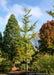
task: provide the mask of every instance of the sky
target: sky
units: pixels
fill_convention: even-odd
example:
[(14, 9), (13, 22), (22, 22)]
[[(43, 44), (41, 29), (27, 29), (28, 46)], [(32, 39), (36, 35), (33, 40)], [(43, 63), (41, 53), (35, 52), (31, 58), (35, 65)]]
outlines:
[(46, 11), (46, 10), (51, 11), (49, 10), (53, 10), (52, 4), (53, 5), (54, 4), (54, 0), (0, 0), (0, 31), (2, 34), (2, 36), (5, 29), (6, 25), (8, 22), (8, 20), (11, 14), (14, 14), (21, 28), (23, 24), (22, 23), (22, 19), (24, 12), (24, 8), (32, 9), (31, 10), (30, 14), (32, 14), (32, 17), (30, 18), (32, 22), (31, 24), (38, 20), (39, 20), (37, 23), (37, 25), (35, 29), (35, 33), (37, 30), (39, 33), (39, 30), (43, 24), (47, 22), (49, 19), (49, 21), (52, 20), (52, 17), (47, 14)]

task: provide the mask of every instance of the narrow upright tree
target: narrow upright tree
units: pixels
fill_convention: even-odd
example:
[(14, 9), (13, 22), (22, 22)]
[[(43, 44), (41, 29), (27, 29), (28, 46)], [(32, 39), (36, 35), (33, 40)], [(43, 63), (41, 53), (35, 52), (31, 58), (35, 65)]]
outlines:
[(18, 47), (18, 45), (20, 37), (20, 32), (18, 23), (13, 13), (10, 17), (6, 26), (6, 28), (4, 32), (3, 43), (4, 47), (3, 51), (4, 51), (6, 55), (7, 53), (7, 57), (5, 58), (7, 58), (13, 62), (14, 62), (14, 57), (15, 57), (17, 52), (16, 47)]
[[(18, 54), (20, 56), (21, 53), (21, 59), (23, 59), (26, 62), (26, 72), (28, 70), (28, 61), (30, 61), (32, 59), (32, 55), (34, 54), (34, 50), (31, 42), (34, 37), (36, 37), (36, 35), (38, 34), (33, 32), (34, 29), (35, 29), (36, 26), (36, 22), (34, 24), (30, 25), (30, 23), (31, 21), (29, 19), (31, 17), (30, 12), (31, 10), (29, 10), (25, 8), (25, 13), (23, 17), (22, 22), (23, 22), (23, 28), (21, 28), (21, 32), (23, 32), (23, 46), (25, 48), (18, 50)], [(30, 33), (30, 30), (32, 33)], [(30, 25), (30, 26), (29, 25)], [(30, 34), (29, 33), (30, 33)]]

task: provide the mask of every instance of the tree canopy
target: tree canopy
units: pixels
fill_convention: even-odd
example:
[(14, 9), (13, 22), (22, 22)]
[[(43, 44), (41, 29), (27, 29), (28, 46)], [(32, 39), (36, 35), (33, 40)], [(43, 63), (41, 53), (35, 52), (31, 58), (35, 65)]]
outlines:
[(14, 57), (15, 57), (17, 52), (16, 48), (18, 47), (18, 43), (20, 38), (20, 29), (17, 21), (14, 15), (15, 14), (12, 14), (9, 19), (4, 32), (3, 43), (3, 47), (4, 45), (3, 50), (5, 54), (6, 54), (8, 59), (12, 61), (13, 61)]
[(43, 24), (40, 30), (39, 37), (40, 35), (39, 45), (40, 43), (39, 48), (39, 50), (43, 52), (46, 51), (44, 52), (51, 51), (53, 54), (54, 50), (54, 33), (53, 35), (54, 29), (54, 21), (53, 20), (51, 21), (46, 22), (48, 23)]

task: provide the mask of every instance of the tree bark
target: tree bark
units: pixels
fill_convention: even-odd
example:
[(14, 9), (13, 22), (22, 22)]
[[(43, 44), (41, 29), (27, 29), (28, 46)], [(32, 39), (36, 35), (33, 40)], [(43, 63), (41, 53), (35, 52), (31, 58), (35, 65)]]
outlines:
[(28, 71), (28, 59), (26, 59), (26, 71)]
[(15, 61), (13, 61), (13, 69), (15, 66)]

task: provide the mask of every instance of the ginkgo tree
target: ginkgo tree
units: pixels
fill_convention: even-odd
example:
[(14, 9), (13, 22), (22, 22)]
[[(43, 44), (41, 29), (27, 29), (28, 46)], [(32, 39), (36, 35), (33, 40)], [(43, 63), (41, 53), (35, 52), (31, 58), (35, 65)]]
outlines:
[(28, 61), (32, 60), (32, 56), (35, 52), (31, 42), (33, 38), (35, 38), (37, 35), (37, 33), (34, 33), (34, 30), (36, 27), (37, 20), (34, 24), (30, 25), (31, 20), (30, 22), (30, 16), (31, 18), (30, 11), (32, 11), (25, 8), (24, 11), (25, 9), (25, 13), (22, 20), (23, 24), (22, 28), (20, 28), (20, 29), (22, 33), (22, 40), (20, 41), (21, 45), (21, 48), (17, 48), (18, 52), (18, 58), (21, 62), (21, 60), (25, 62), (26, 64), (26, 72), (28, 69)]

